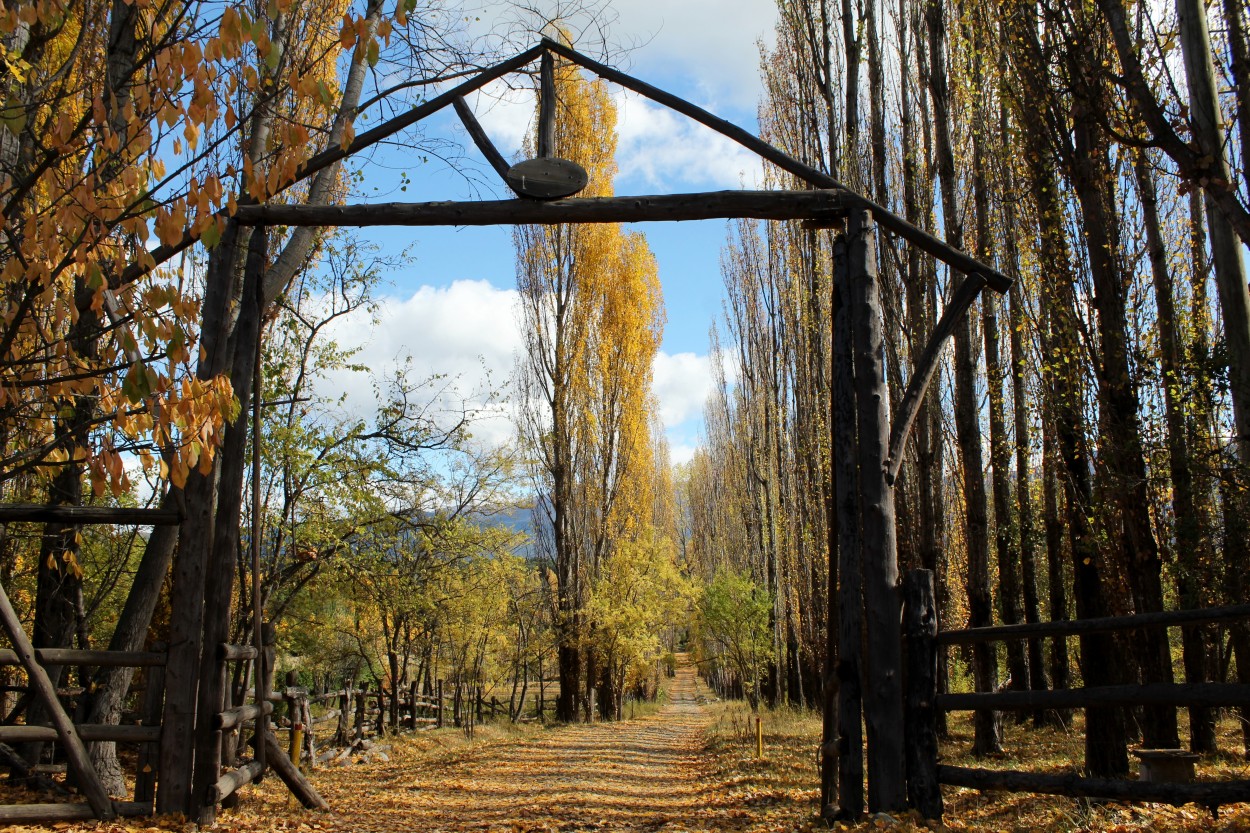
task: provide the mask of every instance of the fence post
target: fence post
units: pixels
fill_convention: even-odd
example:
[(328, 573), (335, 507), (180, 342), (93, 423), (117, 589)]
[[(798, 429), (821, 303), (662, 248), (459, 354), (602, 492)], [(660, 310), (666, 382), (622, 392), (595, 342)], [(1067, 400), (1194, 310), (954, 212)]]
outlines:
[(941, 819), (943, 812), (942, 799), (937, 774), (938, 745), (936, 716), (937, 676), (937, 653), (936, 649), (937, 617), (933, 571), (917, 569), (908, 573), (904, 582), (904, 629), (906, 644), (906, 659), (904, 723), (907, 794), (910, 805), (926, 819)]
[(367, 681), (364, 681), (353, 693), (355, 700), (355, 711), (352, 741), (362, 739), (364, 735), (365, 715), (367, 687)]
[(289, 741), (288, 756), (297, 768), (300, 761), (300, 742), (303, 733), (298, 730), (302, 723), (302, 715), (300, 706), (294, 690), (297, 679), (297, 673), (293, 670), (286, 672), (285, 681), (285, 688), (283, 692), (286, 714), (289, 725)]
[[(145, 743), (140, 746), (138, 757), (134, 793), (134, 801), (149, 804), (154, 802), (157, 771), (159, 764), (159, 743)], [(146, 668), (146, 684), (143, 703), (143, 726), (160, 726), (163, 712), (165, 665), (159, 665)], [(163, 652), (167, 650), (164, 644), (153, 645), (153, 651)]]
[(437, 718), (436, 728), (443, 728), (444, 724), (444, 685), (442, 679), (438, 679), (436, 687), (437, 709), (436, 719)]
[(409, 704), (410, 730), (415, 732), (418, 727), (418, 697), (419, 685), (415, 680), (409, 685), (409, 695), (410, 699)]
[(349, 713), (351, 709), (351, 689), (354, 684), (354, 680), (344, 680), (342, 689), (338, 698), (339, 712), (335, 735), (332, 743), (336, 746), (344, 746), (350, 742), (348, 738), (349, 724)]

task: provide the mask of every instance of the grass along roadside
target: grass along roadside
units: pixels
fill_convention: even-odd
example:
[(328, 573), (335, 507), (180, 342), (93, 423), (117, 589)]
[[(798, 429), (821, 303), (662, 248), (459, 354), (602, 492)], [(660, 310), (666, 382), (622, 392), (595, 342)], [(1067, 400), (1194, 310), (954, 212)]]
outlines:
[[(760, 830), (820, 830), (828, 827), (817, 818), (819, 791), (818, 748), (822, 729), (819, 713), (786, 708), (762, 711), (765, 754), (762, 760), (755, 755), (754, 715), (743, 701), (712, 701), (707, 706), (713, 718), (708, 730), (707, 746), (709, 787), (723, 794), (722, 800), (750, 811)], [(871, 817), (858, 824), (834, 825), (835, 829), (862, 831), (879, 829), (965, 831), (972, 833), (1031, 833), (1037, 831), (1108, 833), (1176, 831), (1183, 833), (1243, 833), (1250, 830), (1250, 803), (1222, 808), (1218, 820), (1194, 804), (1179, 808), (1158, 804), (1091, 803), (1063, 797), (984, 792), (944, 786), (945, 824), (930, 824), (912, 815)], [(1057, 773), (1070, 772), (1083, 756), (1082, 724), (1079, 711), (1068, 729), (1018, 727), (1008, 715), (1004, 723), (1004, 756), (986, 760), (973, 758), (971, 713), (951, 714), (951, 736), (941, 747), (942, 762), (958, 765)], [(1236, 716), (1226, 713), (1218, 725), (1221, 754), (1202, 759), (1197, 766), (1199, 780), (1250, 779), (1250, 764), (1240, 757), (1241, 735)]]

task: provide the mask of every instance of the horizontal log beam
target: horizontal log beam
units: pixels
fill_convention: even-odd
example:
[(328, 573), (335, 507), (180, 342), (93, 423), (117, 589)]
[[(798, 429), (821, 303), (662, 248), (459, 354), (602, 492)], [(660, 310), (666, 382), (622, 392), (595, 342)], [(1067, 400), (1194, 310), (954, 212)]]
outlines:
[(1245, 780), (1216, 783), (1168, 783), (1089, 778), (1074, 775), (1051, 775), (1012, 771), (999, 771), (943, 765), (938, 765), (938, 778), (942, 784), (985, 790), (997, 790), (1117, 800), (1167, 803), (1177, 807), (1191, 802), (1209, 808), (1250, 801), (1250, 781)]
[(213, 717), (213, 728), (224, 731), (235, 728), (250, 720), (254, 720), (263, 715), (268, 715), (272, 713), (274, 708), (273, 703), (267, 701), (260, 705), (248, 704), (227, 709)]
[(831, 190), (807, 191), (726, 191), (689, 194), (588, 198), (572, 198), (550, 201), (521, 199), (488, 201), (360, 204), (337, 206), (279, 205), (239, 206), (234, 218), (242, 225), (322, 226), (463, 226), (668, 221), (732, 218), (783, 220), (837, 216), (845, 210), (842, 195)]
[[(123, 742), (144, 743), (155, 742), (160, 739), (160, 726), (113, 725), (109, 724), (80, 724), (75, 727), (81, 739), (85, 742)], [(57, 730), (52, 727), (17, 725), (15, 726), (0, 726), (0, 742), (9, 743), (40, 742), (54, 742), (58, 740)]]
[(1149, 613), (1123, 616), (1056, 621), (1031, 624), (1006, 625), (939, 632), (936, 637), (939, 644), (958, 645), (1013, 639), (1081, 635), (1152, 628), (1208, 624), (1250, 620), (1250, 603), (1226, 607)]
[(1183, 684), (1122, 685), (1040, 691), (1011, 691), (988, 693), (941, 694), (936, 697), (937, 708), (946, 711), (972, 711), (986, 709), (1004, 711), (1030, 711), (1038, 709), (1063, 709), (1118, 705), (1128, 706), (1143, 705), (1210, 707), (1250, 706), (1250, 685), (1209, 683)]
[[(42, 803), (38, 804), (0, 805), (0, 824), (8, 824), (92, 820), (97, 819), (89, 805), (82, 803)], [(153, 808), (151, 803), (113, 801), (112, 805), (116, 815), (123, 817), (138, 817), (152, 815)]]
[(151, 508), (82, 506), (50, 506), (38, 504), (0, 504), (0, 523), (21, 522), (44, 523), (138, 525), (177, 525), (183, 520), (178, 510)]
[(206, 802), (211, 805), (217, 805), (242, 787), (255, 781), (263, 771), (264, 767), (257, 759), (222, 775), (210, 789)]
[[(99, 667), (140, 667), (165, 665), (167, 655), (162, 652), (132, 652), (97, 650), (59, 649), (42, 648), (35, 650), (36, 658), (42, 666), (56, 666), (81, 665)], [(20, 661), (16, 653), (9, 649), (0, 649), (0, 665), (19, 665)]]
[(239, 661), (252, 660), (256, 659), (258, 653), (257, 648), (253, 645), (238, 645), (227, 643), (220, 643), (218, 651), (218, 656), (221, 661)]

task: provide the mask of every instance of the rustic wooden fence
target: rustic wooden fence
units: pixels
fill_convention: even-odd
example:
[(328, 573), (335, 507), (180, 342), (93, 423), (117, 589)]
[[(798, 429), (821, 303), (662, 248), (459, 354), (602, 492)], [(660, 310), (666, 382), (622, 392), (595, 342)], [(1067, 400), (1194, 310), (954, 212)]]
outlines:
[(1156, 705), (1250, 708), (1250, 686), (1226, 683), (1117, 685), (1059, 690), (940, 694), (936, 685), (939, 647), (1044, 638), (1064, 638), (1099, 633), (1129, 632), (1145, 629), (1250, 621), (1250, 604), (1221, 608), (942, 631), (938, 629), (932, 572), (918, 569), (907, 576), (904, 585), (904, 630), (907, 653), (905, 695), (908, 801), (928, 818), (942, 817), (941, 784), (987, 790), (1014, 791), (1113, 800), (1156, 802), (1178, 805), (1193, 803), (1215, 810), (1222, 805), (1250, 801), (1250, 780), (1190, 783), (1169, 783), (963, 767), (939, 764), (937, 717), (941, 711), (1020, 711)]
[[(18, 700), (0, 720), (0, 744), (58, 742), (63, 748), (67, 770), (87, 802), (65, 802), (0, 805), (0, 824), (52, 822), (152, 815), (160, 764), (159, 743), (161, 738), (167, 656), (163, 644), (142, 652), (32, 648), (0, 587), (0, 615), (15, 649), (0, 651), (0, 665), (22, 665), (30, 684), (8, 687)], [(258, 780), (271, 767), (306, 807), (325, 807), (324, 802), (294, 765), (278, 751), (273, 735), (263, 729), (264, 720), (273, 710), (272, 702), (227, 707), (212, 717), (213, 727), (227, 736), (236, 736), (250, 725), (253, 734), (258, 726), (270, 741), (253, 759), (221, 774), (205, 799), (214, 804), (229, 804), (240, 787)], [(79, 711), (74, 701), (85, 693), (81, 688), (53, 687), (47, 669), (68, 666), (90, 669), (101, 667), (133, 667), (147, 670), (139, 712), (118, 725), (75, 723), (69, 716)], [(85, 743), (110, 742), (138, 745), (133, 800), (115, 800), (108, 796), (87, 754)], [(256, 647), (224, 644), (217, 651), (222, 664), (256, 659)], [(16, 722), (28, 718), (28, 707), (40, 701), (47, 719), (34, 724)], [(30, 771), (37, 773), (46, 768), (35, 764)]]

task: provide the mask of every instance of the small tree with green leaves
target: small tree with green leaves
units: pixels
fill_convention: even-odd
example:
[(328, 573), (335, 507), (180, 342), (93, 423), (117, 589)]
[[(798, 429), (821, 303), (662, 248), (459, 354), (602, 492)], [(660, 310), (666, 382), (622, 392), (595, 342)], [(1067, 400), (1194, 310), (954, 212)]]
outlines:
[(759, 708), (760, 681), (772, 658), (772, 633), (769, 621), (772, 602), (767, 590), (750, 579), (747, 575), (723, 568), (704, 590), (699, 610), (699, 629), (704, 650), (710, 658), (734, 670), (741, 681), (743, 690), (753, 711)]

